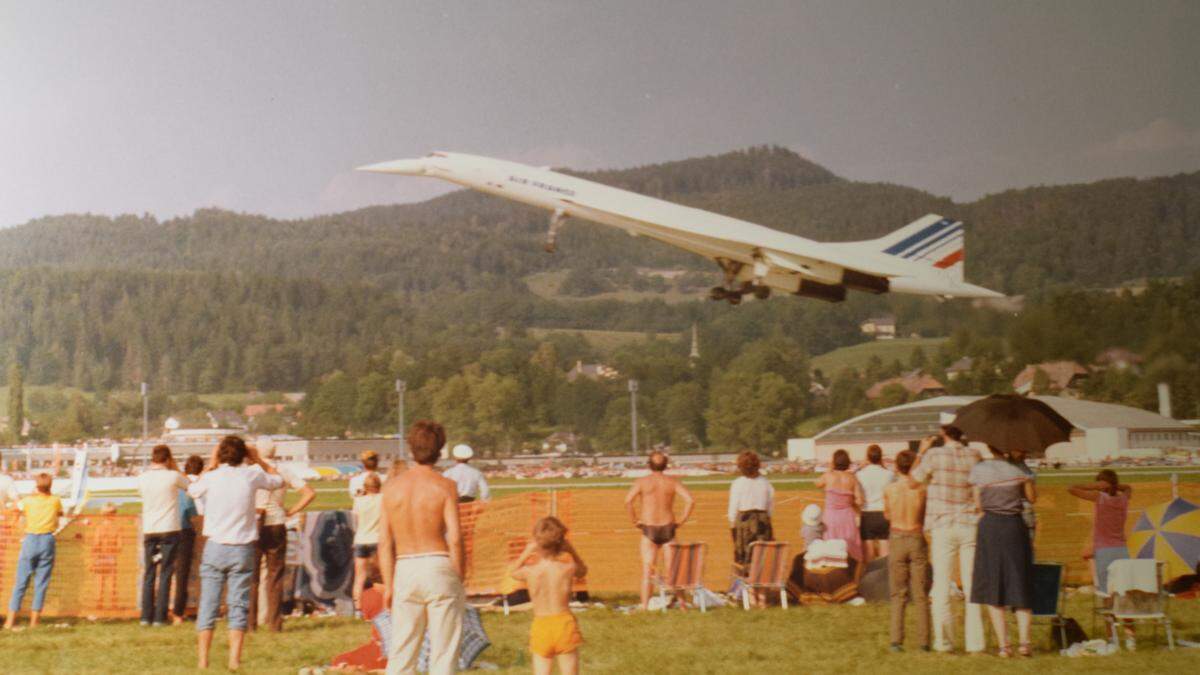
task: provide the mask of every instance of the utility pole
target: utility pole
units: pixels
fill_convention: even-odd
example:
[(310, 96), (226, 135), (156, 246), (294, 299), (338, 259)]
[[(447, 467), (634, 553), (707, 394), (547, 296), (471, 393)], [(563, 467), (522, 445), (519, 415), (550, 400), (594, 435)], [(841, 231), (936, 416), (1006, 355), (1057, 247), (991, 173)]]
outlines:
[(634, 455), (638, 454), (638, 432), (637, 409), (637, 400), (638, 384), (637, 380), (630, 379), (628, 383), (628, 389), (631, 395), (631, 448)]
[(405, 435), (405, 402), (406, 382), (402, 379), (396, 379), (395, 384), (395, 389), (398, 395), (398, 435), (399, 441), (400, 459), (407, 459)]
[(141, 382), (141, 394), (143, 405), (142, 434), (143, 441), (148, 438), (148, 386), (146, 382)]
[[(142, 427), (142, 442), (143, 450), (145, 442), (148, 438), (148, 387), (147, 383), (143, 381), (140, 387), (143, 406)], [(147, 454), (147, 463), (148, 461), (149, 454)]]

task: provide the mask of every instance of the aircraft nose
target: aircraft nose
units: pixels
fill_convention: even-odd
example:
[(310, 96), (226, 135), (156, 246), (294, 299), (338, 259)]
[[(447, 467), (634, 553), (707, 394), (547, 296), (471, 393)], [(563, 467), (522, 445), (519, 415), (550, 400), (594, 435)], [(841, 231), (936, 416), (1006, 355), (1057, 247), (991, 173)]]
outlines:
[(361, 171), (407, 175), (423, 175), (426, 170), (425, 162), (421, 159), (401, 159), (357, 167), (356, 171)]

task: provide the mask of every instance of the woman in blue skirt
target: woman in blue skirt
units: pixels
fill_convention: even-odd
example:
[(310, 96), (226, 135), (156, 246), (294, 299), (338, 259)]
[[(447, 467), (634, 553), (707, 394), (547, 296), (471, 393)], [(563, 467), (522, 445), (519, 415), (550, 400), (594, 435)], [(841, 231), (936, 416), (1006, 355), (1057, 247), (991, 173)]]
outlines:
[(983, 514), (978, 524), (970, 602), (986, 605), (999, 643), (999, 656), (1008, 657), (1013, 654), (1008, 642), (1005, 609), (1012, 608), (1016, 613), (1019, 641), (1018, 653), (1022, 656), (1032, 656), (1030, 637), (1033, 596), (1032, 582), (1033, 562), (1032, 548), (1026, 524), (1022, 516), (1024, 499), (1033, 504), (1036, 500), (1036, 490), (1030, 475), (1010, 461), (1010, 456), (992, 447), (993, 459), (978, 462), (971, 470), (968, 481), (972, 485), (976, 506)]

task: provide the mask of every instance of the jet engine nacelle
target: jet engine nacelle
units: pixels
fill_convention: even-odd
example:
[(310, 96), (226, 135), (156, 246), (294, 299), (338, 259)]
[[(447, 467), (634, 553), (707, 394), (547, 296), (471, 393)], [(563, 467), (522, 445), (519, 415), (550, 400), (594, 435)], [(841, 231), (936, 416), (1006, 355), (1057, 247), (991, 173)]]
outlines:
[(887, 293), (890, 289), (890, 284), (888, 279), (884, 277), (867, 274), (846, 268), (842, 273), (842, 284), (851, 289), (876, 294)]
[(798, 288), (795, 292), (796, 295), (817, 299), (829, 302), (840, 302), (844, 301), (847, 295), (847, 286), (826, 284), (805, 279), (801, 279)]

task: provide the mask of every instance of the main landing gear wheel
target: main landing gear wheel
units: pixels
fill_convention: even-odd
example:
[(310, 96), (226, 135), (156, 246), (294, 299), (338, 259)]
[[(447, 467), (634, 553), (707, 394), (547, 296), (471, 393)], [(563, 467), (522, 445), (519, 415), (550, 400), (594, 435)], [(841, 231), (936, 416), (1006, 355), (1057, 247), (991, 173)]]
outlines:
[(767, 286), (760, 285), (754, 287), (752, 292), (757, 300), (765, 300), (769, 298), (771, 294), (771, 289)]

